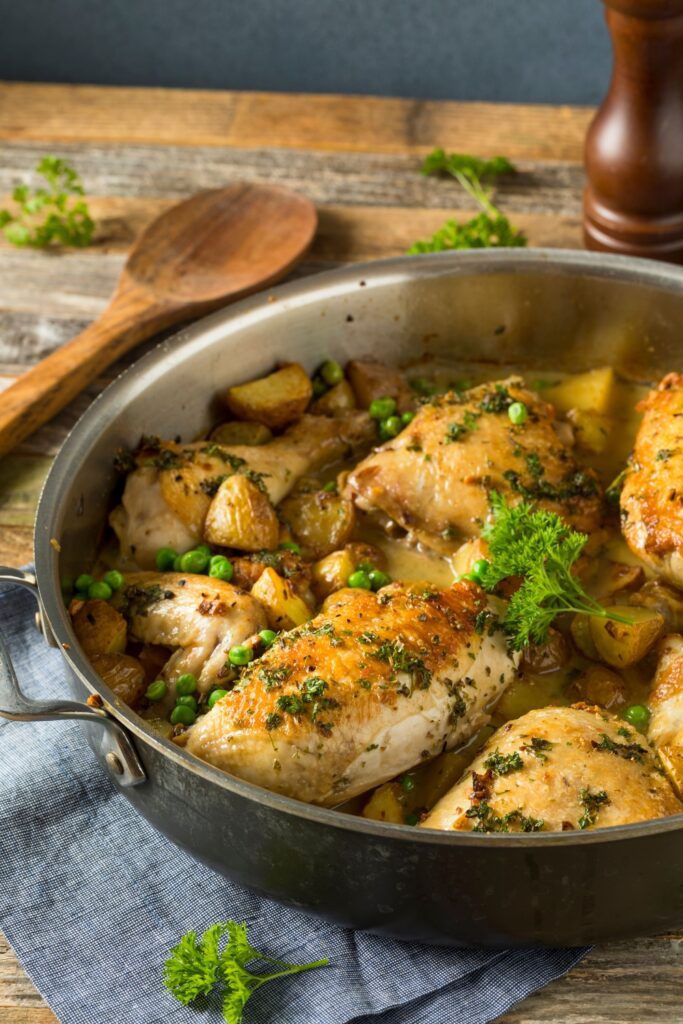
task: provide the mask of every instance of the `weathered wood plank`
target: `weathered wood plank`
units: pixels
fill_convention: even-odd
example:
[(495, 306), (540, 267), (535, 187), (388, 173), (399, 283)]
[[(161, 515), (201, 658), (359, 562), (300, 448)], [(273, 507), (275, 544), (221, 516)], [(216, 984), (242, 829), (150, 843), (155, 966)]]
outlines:
[[(420, 159), (403, 152), (396, 154), (366, 153), (317, 153), (309, 151), (276, 149), (272, 145), (264, 149), (192, 148), (177, 146), (109, 146), (62, 144), (54, 151), (74, 163), (82, 177), (88, 194), (101, 196), (181, 198), (200, 189), (219, 187), (243, 180), (280, 184), (305, 193), (316, 203), (406, 207), (470, 208), (472, 202), (453, 178), (426, 177), (420, 173)], [(579, 165), (553, 161), (518, 161), (518, 174), (507, 178), (496, 192), (505, 210), (578, 215), (584, 173)], [(0, 194), (9, 193), (18, 182), (30, 180), (34, 166), (47, 149), (46, 143), (6, 143), (0, 146)]]
[(0, 83), (0, 138), (82, 142), (146, 142), (187, 146), (279, 147), (315, 150), (387, 153), (422, 153), (437, 145), (488, 156), (501, 152), (513, 158), (580, 160), (584, 135), (593, 112), (587, 108), (421, 101), (354, 96), (248, 93), (8, 83)]

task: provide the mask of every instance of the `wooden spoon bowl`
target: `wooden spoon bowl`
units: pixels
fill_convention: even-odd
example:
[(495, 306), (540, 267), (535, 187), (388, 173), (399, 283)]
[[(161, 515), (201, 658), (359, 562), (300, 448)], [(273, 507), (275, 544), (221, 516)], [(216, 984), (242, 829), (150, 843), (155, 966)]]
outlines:
[(27, 372), (3, 394), (0, 404), (0, 454), (6, 453), (54, 415), (124, 353), (162, 329), (192, 319), (280, 280), (307, 250), (315, 233), (318, 218), (313, 203), (298, 194), (277, 186), (240, 184), (200, 193), (170, 208), (147, 227), (131, 250), (112, 300), (98, 319), (84, 331)]

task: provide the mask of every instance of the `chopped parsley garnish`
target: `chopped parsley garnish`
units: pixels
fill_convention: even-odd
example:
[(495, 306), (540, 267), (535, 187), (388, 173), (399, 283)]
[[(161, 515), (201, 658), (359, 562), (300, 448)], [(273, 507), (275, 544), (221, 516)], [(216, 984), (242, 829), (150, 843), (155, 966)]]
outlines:
[(472, 830), (476, 832), (492, 833), (517, 831), (526, 832), (532, 832), (541, 831), (545, 825), (544, 819), (537, 819), (526, 815), (519, 809), (512, 810), (501, 816), (496, 814), (490, 804), (484, 800), (467, 809), (466, 817), (477, 820)]
[(395, 673), (405, 673), (411, 675), (418, 689), (427, 689), (431, 682), (432, 673), (426, 666), (423, 659), (418, 655), (408, 650), (401, 640), (387, 641), (382, 642), (376, 650), (371, 652), (373, 657), (380, 661), (387, 663)]
[(279, 727), (283, 721), (283, 717), (279, 714), (275, 712), (267, 713), (265, 720), (265, 726), (268, 731), (271, 731)]
[(202, 492), (208, 496), (211, 497), (215, 496), (222, 483), (227, 479), (227, 475), (219, 475), (214, 477), (201, 480), (199, 486)]
[(259, 668), (258, 673), (260, 679), (264, 685), (264, 689), (268, 691), (279, 688), (288, 678), (291, 674), (291, 668), (283, 666), (274, 669), (270, 669), (265, 667)]
[(478, 415), (470, 411), (465, 411), (462, 423), (451, 423), (448, 425), (444, 443), (449, 444), (457, 441), (476, 428)]
[(647, 752), (645, 748), (636, 742), (628, 743), (619, 743), (610, 738), (606, 733), (602, 733), (600, 742), (595, 741), (591, 741), (591, 746), (598, 751), (609, 752), (626, 760), (632, 760), (642, 764), (643, 759)]
[(510, 754), (504, 755), (498, 749), (486, 758), (484, 762), (484, 766), (487, 770), (491, 771), (494, 777), (500, 777), (522, 769), (524, 765), (521, 755), (516, 751)]
[(597, 818), (600, 808), (611, 802), (606, 791), (602, 790), (592, 794), (588, 789), (584, 788), (580, 792), (579, 797), (579, 801), (584, 811), (578, 821), (579, 828), (583, 830), (594, 824)]
[(548, 761), (547, 751), (551, 750), (554, 746), (553, 742), (543, 738), (533, 736), (527, 742), (523, 744), (521, 749), (530, 753), (538, 759), (544, 762)]
[(667, 461), (675, 454), (676, 450), (674, 449), (661, 449), (657, 451), (657, 452), (655, 457), (656, 461)]
[(508, 390), (503, 385), (495, 384), (495, 390), (489, 393), (480, 401), (479, 406), (482, 411), (486, 413), (499, 413), (507, 411), (510, 406), (516, 401), (510, 394)]

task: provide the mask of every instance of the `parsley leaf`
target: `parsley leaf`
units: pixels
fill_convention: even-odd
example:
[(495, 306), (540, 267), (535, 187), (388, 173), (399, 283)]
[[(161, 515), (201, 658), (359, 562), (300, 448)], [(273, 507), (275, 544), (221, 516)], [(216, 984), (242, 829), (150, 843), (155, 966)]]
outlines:
[(522, 584), (509, 600), (503, 624), (514, 649), (520, 650), (531, 643), (543, 643), (547, 638), (549, 628), (556, 616), (564, 612), (584, 613), (630, 624), (630, 620), (610, 613), (586, 593), (572, 569), (588, 540), (586, 536), (573, 530), (555, 513), (536, 509), (524, 502), (509, 508), (501, 494), (493, 492), (490, 496), (492, 516), (482, 531), (482, 536), (488, 543), (490, 556), (479, 577), (483, 588), (491, 592), (504, 580), (511, 577), (522, 577)]
[[(254, 948), (248, 940), (246, 924), (230, 921), (212, 925), (198, 941), (196, 932), (189, 931), (171, 951), (164, 968), (164, 983), (175, 998), (184, 1005), (188, 1005), (201, 995), (208, 995), (216, 984), (221, 984), (223, 1017), (225, 1024), (241, 1024), (244, 1007), (251, 996), (263, 985), (270, 981), (327, 965), (329, 960), (323, 959), (301, 965), (293, 964), (271, 958)], [(254, 962), (278, 968), (274, 971), (254, 973), (247, 965)], [(224, 947), (220, 952), (221, 941), (227, 937)]]
[(85, 201), (73, 197), (84, 196), (84, 190), (78, 174), (66, 161), (54, 156), (45, 156), (37, 165), (36, 170), (46, 181), (47, 187), (32, 189), (27, 185), (19, 185), (13, 190), (12, 197), (18, 209), (14, 212), (7, 209), (0, 210), (0, 225), (8, 241), (17, 246), (23, 247), (46, 248), (52, 244), (84, 247), (90, 244), (95, 226)]
[(524, 233), (513, 227), (507, 217), (492, 202), (490, 193), (484, 186), (484, 180), (494, 180), (497, 176), (516, 173), (516, 168), (508, 159), (500, 156), (485, 160), (466, 154), (446, 154), (443, 149), (435, 149), (423, 161), (422, 174), (429, 175), (448, 173), (453, 176), (483, 211), (463, 224), (450, 220), (429, 239), (416, 242), (407, 252), (410, 254), (458, 249), (493, 247), (523, 247), (528, 242)]

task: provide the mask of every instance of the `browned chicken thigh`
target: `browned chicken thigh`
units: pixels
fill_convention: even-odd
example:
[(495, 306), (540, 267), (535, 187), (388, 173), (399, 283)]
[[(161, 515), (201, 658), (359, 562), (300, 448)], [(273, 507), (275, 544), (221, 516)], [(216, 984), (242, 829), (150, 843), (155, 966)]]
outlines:
[[(488, 512), (488, 495), (492, 489), (501, 492), (512, 505), (524, 498), (563, 516), (574, 527), (587, 531), (597, 527), (601, 512), (600, 488), (594, 472), (578, 468), (570, 449), (556, 429), (553, 408), (528, 389), (518, 377), (495, 383), (485, 383), (461, 395), (451, 392), (428, 401), (398, 437), (386, 443), (360, 463), (348, 477), (347, 492), (360, 508), (402, 526), (413, 540), (443, 551), (455, 541), (478, 535)], [(507, 410), (515, 403), (522, 403), (527, 413), (523, 422), (513, 423)]]
[(637, 436), (629, 470), (621, 494), (622, 531), (631, 550), (659, 573), (678, 586), (683, 586), (683, 374), (669, 373), (638, 407), (644, 414)]
[(333, 806), (448, 748), (464, 742), (488, 719), (487, 709), (515, 675), (515, 660), (480, 588), (464, 582), (440, 592), (428, 583), (393, 584), (376, 593), (363, 590), (341, 590), (328, 599), (326, 610), (308, 623), (280, 637), (269, 651), (245, 671), (238, 685), (190, 729), (187, 749), (205, 761), (254, 783), (307, 802)]
[(563, 831), (624, 824), (683, 812), (683, 806), (663, 776), (652, 747), (642, 735), (615, 716), (597, 707), (579, 705), (572, 707), (549, 707), (533, 710), (497, 730), (457, 784), (436, 805), (421, 824), (427, 828), (480, 832)]

